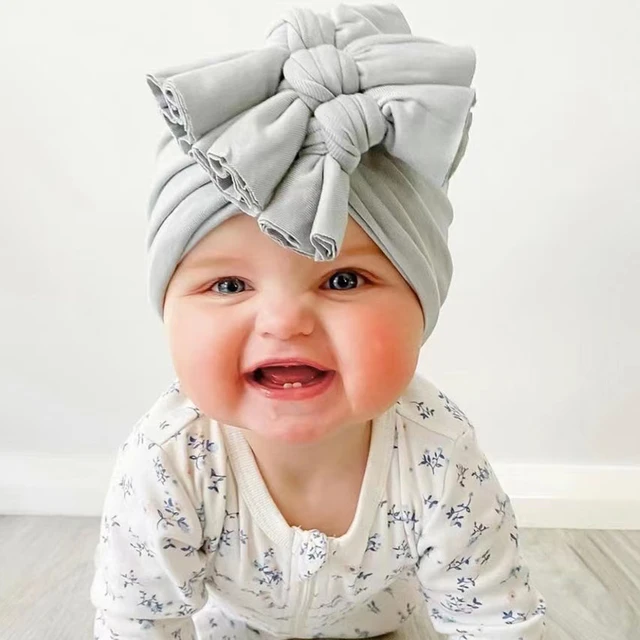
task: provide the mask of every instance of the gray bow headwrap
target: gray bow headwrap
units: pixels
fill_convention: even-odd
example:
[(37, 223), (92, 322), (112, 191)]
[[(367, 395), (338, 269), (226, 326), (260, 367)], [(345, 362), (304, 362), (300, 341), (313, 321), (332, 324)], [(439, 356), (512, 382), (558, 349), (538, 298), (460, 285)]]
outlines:
[(269, 28), (264, 48), (224, 55), (147, 74), (147, 80), (171, 132), (162, 139), (157, 156), (157, 174), (149, 204), (150, 297), (162, 318), (165, 289), (179, 261), (210, 231), (239, 210), (256, 218), (260, 229), (279, 244), (318, 261), (332, 261), (339, 253), (350, 214), (386, 254), (418, 295), (426, 318), (423, 342), (432, 332), (449, 287), (453, 268), (446, 240), (453, 213), (446, 194), (450, 178), (465, 152), (476, 93), (470, 86), (475, 70), (475, 51), (413, 36), (400, 10), (394, 5), (339, 5), (328, 16), (300, 7), (289, 11)]

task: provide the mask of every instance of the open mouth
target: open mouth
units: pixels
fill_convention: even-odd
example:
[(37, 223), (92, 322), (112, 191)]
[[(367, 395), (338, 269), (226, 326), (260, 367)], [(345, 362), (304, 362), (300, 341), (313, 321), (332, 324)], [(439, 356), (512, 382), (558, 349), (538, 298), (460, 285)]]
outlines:
[(261, 386), (270, 389), (295, 389), (320, 385), (331, 372), (329, 371), (323, 371), (307, 365), (299, 366), (271, 366), (257, 369), (250, 374), (251, 380)]

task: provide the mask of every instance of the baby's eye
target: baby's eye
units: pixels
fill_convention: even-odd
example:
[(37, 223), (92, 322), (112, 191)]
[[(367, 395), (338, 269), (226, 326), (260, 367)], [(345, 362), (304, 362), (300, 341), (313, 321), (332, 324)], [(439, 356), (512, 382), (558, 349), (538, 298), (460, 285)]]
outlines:
[[(334, 273), (327, 281), (331, 286), (329, 287), (334, 290), (341, 291), (350, 290), (358, 287), (358, 277), (364, 283), (368, 282), (367, 278), (355, 271), (346, 270)], [(244, 280), (237, 277), (228, 277), (216, 281), (212, 285), (210, 290), (217, 294), (226, 295), (241, 293), (246, 290)]]
[[(356, 288), (358, 283), (358, 277), (364, 282), (368, 282), (365, 277), (355, 271), (339, 271), (332, 275), (327, 282), (337, 285), (334, 290), (346, 290)], [(356, 286), (349, 286), (354, 285)]]
[[(229, 277), (217, 281), (212, 285), (211, 289), (216, 293), (228, 294), (239, 293), (244, 291), (244, 282), (242, 279), (235, 277)], [(216, 285), (221, 285), (221, 290), (216, 290)], [(231, 286), (228, 284), (231, 283)]]

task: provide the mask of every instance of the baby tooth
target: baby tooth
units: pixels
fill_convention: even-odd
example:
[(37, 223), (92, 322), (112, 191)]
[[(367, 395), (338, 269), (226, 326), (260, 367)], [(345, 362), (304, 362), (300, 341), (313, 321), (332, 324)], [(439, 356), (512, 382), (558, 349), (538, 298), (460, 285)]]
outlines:
[(298, 382), (294, 382), (296, 383), (285, 383), (283, 384), (283, 388), (287, 389), (292, 388), (298, 388), (302, 387), (302, 383)]

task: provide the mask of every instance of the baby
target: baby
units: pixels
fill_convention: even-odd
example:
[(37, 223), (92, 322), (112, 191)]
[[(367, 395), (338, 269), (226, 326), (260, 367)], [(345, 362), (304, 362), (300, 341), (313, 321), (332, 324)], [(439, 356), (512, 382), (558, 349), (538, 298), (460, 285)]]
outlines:
[(474, 51), (412, 36), (402, 13), (393, 5), (340, 5), (328, 16), (297, 7), (273, 25), (262, 50), (222, 56), (147, 76), (169, 129), (158, 150), (157, 175), (149, 205), (150, 297), (165, 325), (177, 378), (141, 419), (120, 449), (104, 507), (91, 596), (96, 611), (95, 639), (364, 638), (393, 632), (415, 615), (450, 639), (537, 640), (544, 637), (545, 601), (533, 586), (519, 550), (517, 524), (511, 504), (477, 442), (474, 427), (453, 400), (416, 372), (419, 352), (434, 329), (453, 270), (446, 242), (451, 216), (447, 185), (465, 150), (475, 95), (470, 85), (475, 66)]

